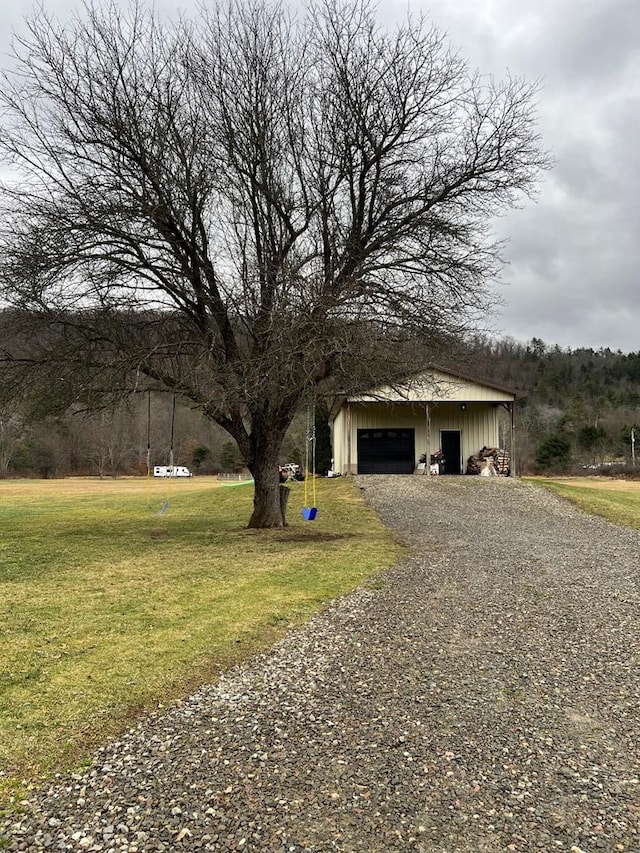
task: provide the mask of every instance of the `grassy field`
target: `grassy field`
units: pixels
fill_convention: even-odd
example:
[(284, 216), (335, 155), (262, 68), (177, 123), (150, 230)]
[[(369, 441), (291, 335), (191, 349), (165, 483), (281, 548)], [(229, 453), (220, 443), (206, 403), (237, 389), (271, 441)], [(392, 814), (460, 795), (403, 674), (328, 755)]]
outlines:
[[(337, 596), (362, 584), (395, 561), (401, 550), (363, 502), (356, 487), (345, 479), (318, 481), (318, 518), (312, 523), (302, 520), (303, 486), (295, 483), (289, 505), (289, 528), (259, 532), (246, 529), (252, 502), (252, 485), (220, 486), (216, 480), (205, 477), (171, 483), (133, 479), (118, 480), (0, 481), (0, 802), (42, 775), (84, 762), (93, 746), (118, 732), (136, 717), (180, 697), (230, 665), (264, 648)], [(165, 515), (156, 514), (167, 497), (170, 505)]]
[(567, 478), (524, 478), (536, 483), (566, 499), (587, 512), (602, 516), (612, 522), (640, 530), (640, 480), (613, 480), (603, 477), (569, 477)]

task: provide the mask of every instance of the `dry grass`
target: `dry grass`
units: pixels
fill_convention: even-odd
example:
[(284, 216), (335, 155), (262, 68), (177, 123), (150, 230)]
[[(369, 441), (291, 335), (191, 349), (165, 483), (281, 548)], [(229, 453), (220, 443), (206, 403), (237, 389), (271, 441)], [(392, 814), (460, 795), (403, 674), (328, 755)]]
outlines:
[(632, 480), (617, 480), (601, 477), (565, 477), (561, 478), (525, 478), (536, 483), (566, 499), (587, 512), (601, 516), (614, 523), (640, 530), (640, 481)]
[[(290, 501), (290, 527), (276, 531), (250, 531), (245, 528), (251, 510), (252, 486), (226, 488), (210, 477), (169, 483), (136, 479), (119, 480), (3, 481), (0, 486), (0, 765), (4, 770), (4, 795), (17, 780), (32, 781), (40, 775), (82, 761), (92, 746), (119, 731), (136, 716), (187, 693), (225, 668), (265, 647), (331, 599), (366, 582), (395, 560), (400, 550), (347, 480), (326, 480), (318, 482), (318, 518), (312, 524), (301, 520), (302, 486), (297, 483)], [(156, 515), (167, 495), (171, 504), (165, 515)]]
[[(575, 477), (554, 478), (551, 480), (548, 478), (541, 478), (565, 486), (592, 489), (633, 494), (640, 494), (640, 480), (624, 480), (613, 479), (605, 477)], [(528, 478), (534, 482), (536, 478)]]

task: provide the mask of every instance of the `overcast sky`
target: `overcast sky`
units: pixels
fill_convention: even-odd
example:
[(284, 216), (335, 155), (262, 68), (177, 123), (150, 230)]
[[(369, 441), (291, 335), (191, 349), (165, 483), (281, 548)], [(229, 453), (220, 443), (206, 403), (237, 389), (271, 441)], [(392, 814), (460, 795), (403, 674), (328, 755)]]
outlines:
[[(525, 342), (535, 336), (563, 347), (609, 347), (627, 352), (640, 350), (640, 0), (432, 0), (428, 2), (381, 0), (378, 7), (380, 17), (388, 26), (410, 13), (424, 12), (447, 31), (453, 46), (481, 72), (503, 77), (506, 72), (543, 82), (539, 98), (540, 127), (544, 141), (557, 165), (542, 180), (537, 200), (503, 218), (495, 225), (500, 236), (509, 239), (506, 255), (508, 262), (499, 291), (504, 304), (492, 322), (499, 333)], [(3, 0), (0, 12), (0, 38), (5, 56), (12, 29), (20, 28), (23, 16), (33, 8), (31, 0)], [(77, 5), (71, 0), (43, 0), (43, 6), (63, 16)], [(157, 9), (195, 8), (197, 0), (156, 1)]]

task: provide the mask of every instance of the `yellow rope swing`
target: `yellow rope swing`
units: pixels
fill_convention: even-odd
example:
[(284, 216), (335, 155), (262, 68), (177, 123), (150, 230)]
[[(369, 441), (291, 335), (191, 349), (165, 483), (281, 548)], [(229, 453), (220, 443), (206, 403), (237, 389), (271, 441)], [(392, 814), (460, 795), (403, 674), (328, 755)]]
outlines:
[[(309, 409), (307, 415), (307, 423), (305, 457), (304, 500), (304, 505), (302, 511), (304, 521), (314, 521), (318, 513), (316, 497), (316, 473), (315, 469), (316, 461), (316, 442), (315, 419), (315, 408)], [(311, 488), (312, 496), (311, 507), (309, 504), (309, 459), (311, 456)]]

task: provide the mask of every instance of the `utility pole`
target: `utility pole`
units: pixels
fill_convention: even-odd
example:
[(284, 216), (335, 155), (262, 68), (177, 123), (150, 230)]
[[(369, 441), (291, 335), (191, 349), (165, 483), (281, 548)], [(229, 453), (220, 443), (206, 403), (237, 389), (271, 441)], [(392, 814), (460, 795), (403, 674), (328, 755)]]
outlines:
[(635, 469), (636, 460), (635, 459), (635, 430), (633, 427), (631, 430), (631, 449), (632, 461), (632, 465)]

